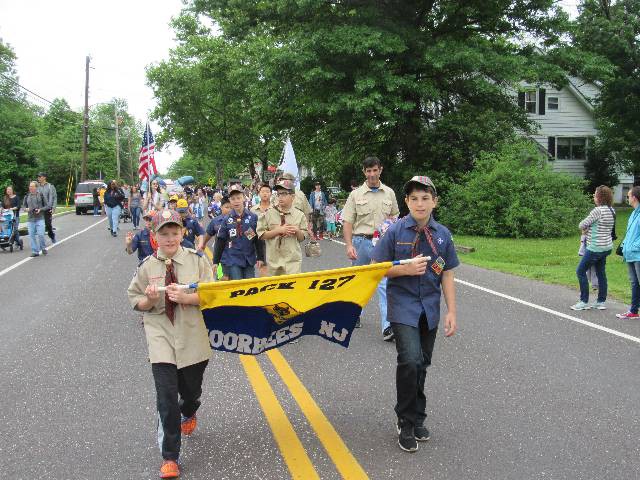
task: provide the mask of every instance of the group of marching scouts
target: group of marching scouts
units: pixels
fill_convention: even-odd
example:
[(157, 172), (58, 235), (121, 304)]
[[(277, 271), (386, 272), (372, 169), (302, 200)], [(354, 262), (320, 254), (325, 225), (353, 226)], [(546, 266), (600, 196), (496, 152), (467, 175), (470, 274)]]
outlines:
[[(157, 396), (156, 403), (158, 412), (157, 437), (163, 460), (159, 478), (177, 478), (180, 474), (179, 456), (182, 436), (192, 435), (196, 427), (204, 373), (212, 354), (207, 330), (200, 311), (198, 293), (185, 285), (210, 282), (215, 278), (234, 280), (254, 278), (257, 268), (261, 277), (301, 273), (302, 243), (308, 237), (311, 207), (304, 194), (295, 190), (294, 175), (284, 173), (271, 188), (267, 183), (260, 187), (258, 200), (249, 210), (243, 185), (229, 185), (227, 196), (220, 199), (220, 213), (204, 228), (191, 215), (186, 199), (170, 198), (166, 207), (145, 212), (146, 229), (126, 239), (127, 253), (137, 251), (141, 261), (127, 291), (132, 308), (142, 312)], [(351, 192), (343, 210), (343, 230), (347, 256), (355, 265), (413, 259), (410, 263), (390, 267), (379, 287), (381, 326), (385, 340), (395, 340), (397, 354), (395, 422), (399, 448), (408, 452), (418, 451), (418, 442), (428, 441), (431, 435), (426, 427), (426, 397), (424, 392), (426, 369), (430, 364), (440, 317), (440, 300), (443, 293), (448, 310), (444, 319), (444, 335), (450, 338), (457, 330), (453, 269), (459, 264), (450, 232), (434, 220), (432, 213), (437, 204), (436, 187), (428, 176), (415, 176), (405, 183), (404, 192), (409, 214), (398, 219), (399, 211), (394, 191), (379, 180), (383, 167), (378, 157), (367, 157), (362, 164), (366, 181)], [(203, 252), (211, 238), (215, 238), (211, 263)]]

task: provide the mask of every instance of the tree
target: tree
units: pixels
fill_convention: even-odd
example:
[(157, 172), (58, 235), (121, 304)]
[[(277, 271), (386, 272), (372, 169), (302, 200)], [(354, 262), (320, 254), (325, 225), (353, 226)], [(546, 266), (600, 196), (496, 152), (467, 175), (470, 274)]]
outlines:
[(640, 3), (636, 0), (584, 0), (578, 9), (580, 13), (573, 30), (573, 41), (576, 47), (599, 58), (601, 64), (610, 67), (590, 77), (602, 83), (601, 91), (596, 110), (596, 116), (598, 125), (600, 152), (628, 172), (633, 173), (636, 178), (640, 177), (640, 145), (637, 140), (640, 133), (640, 41)]
[(304, 158), (314, 158), (317, 166), (337, 173), (345, 163), (358, 163), (367, 154), (376, 153), (384, 160), (388, 173), (404, 178), (410, 173), (443, 170), (455, 176), (471, 168), (477, 152), (492, 148), (516, 129), (527, 132), (532, 128), (523, 112), (514, 104), (511, 93), (521, 81), (563, 83), (563, 71), (531, 44), (543, 47), (542, 53), (561, 44), (560, 36), (567, 26), (567, 16), (550, 0), (486, 0), (429, 2), (413, 0), (306, 2), (290, 0), (193, 0), (189, 6), (193, 15), (209, 17), (221, 30), (223, 39), (245, 53), (246, 68), (259, 72), (251, 89), (252, 102), (259, 107), (272, 132), (288, 132)]

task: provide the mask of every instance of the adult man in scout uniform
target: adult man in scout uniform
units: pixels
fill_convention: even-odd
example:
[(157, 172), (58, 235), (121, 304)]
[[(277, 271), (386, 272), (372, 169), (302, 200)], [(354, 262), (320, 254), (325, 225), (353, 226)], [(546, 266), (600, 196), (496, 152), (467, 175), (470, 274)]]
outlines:
[[(398, 216), (399, 212), (397, 201), (394, 191), (379, 180), (383, 169), (380, 160), (375, 156), (365, 158), (363, 162), (363, 172), (367, 181), (351, 192), (342, 211), (343, 227), (343, 234), (346, 245), (346, 253), (354, 266), (371, 264), (370, 254), (373, 247), (372, 241), (375, 229), (387, 219)], [(381, 329), (383, 333), (390, 328), (387, 321), (386, 278), (383, 278), (377, 288), (381, 318)], [(360, 318), (355, 326), (360, 328)]]
[(204, 236), (205, 232), (204, 230), (197, 220), (190, 216), (189, 211), (189, 207), (186, 199), (179, 199), (177, 202), (177, 211), (179, 212), (183, 222), (184, 227), (186, 230), (185, 239), (189, 240), (195, 246), (198, 251), (204, 251)]
[[(192, 249), (185, 249), (180, 245), (183, 235), (182, 219), (177, 212), (163, 210), (154, 217), (153, 225), (159, 249), (155, 254), (146, 258), (139, 267), (128, 289), (129, 300), (134, 309), (143, 312), (143, 320), (157, 396), (158, 422), (158, 441), (163, 460), (160, 472), (160, 478), (174, 478), (180, 475), (178, 464), (182, 435), (190, 435), (196, 427), (196, 412), (200, 405), (203, 375), (211, 355), (211, 349), (205, 324), (199, 308), (199, 293), (178, 288), (177, 284), (203, 283), (213, 281), (211, 266), (202, 254)], [(166, 292), (158, 292), (159, 286), (166, 286)]]
[(222, 263), (224, 273), (232, 280), (255, 278), (255, 266), (261, 268), (264, 261), (264, 242), (256, 235), (258, 216), (245, 208), (245, 199), (243, 186), (236, 184), (229, 186), (229, 200), (232, 208), (229, 214), (223, 220), (217, 233), (213, 251), (213, 257), (214, 271), (218, 264)]
[(440, 317), (440, 296), (443, 292), (448, 310), (443, 324), (446, 338), (454, 335), (457, 329), (454, 275), (453, 270), (459, 263), (450, 232), (433, 219), (432, 212), (437, 204), (436, 187), (427, 176), (414, 176), (404, 186), (405, 198), (410, 214), (391, 225), (370, 254), (375, 262), (381, 262), (416, 258), (416, 262), (392, 267), (387, 273), (388, 280), (388, 314), (395, 336), (397, 355), (396, 382), (397, 400), (395, 410), (397, 417), (398, 444), (403, 451), (414, 452), (418, 449), (417, 441), (427, 441), (431, 436), (424, 424), (426, 417), (426, 399), (424, 388), (427, 367), (430, 365)]
[(277, 193), (279, 202), (278, 206), (268, 210), (259, 218), (257, 231), (258, 235), (266, 243), (266, 256), (269, 276), (301, 273), (302, 254), (300, 243), (308, 236), (308, 224), (306, 215), (300, 210), (293, 206), (295, 191), (295, 187), (292, 180), (282, 179), (274, 188)]

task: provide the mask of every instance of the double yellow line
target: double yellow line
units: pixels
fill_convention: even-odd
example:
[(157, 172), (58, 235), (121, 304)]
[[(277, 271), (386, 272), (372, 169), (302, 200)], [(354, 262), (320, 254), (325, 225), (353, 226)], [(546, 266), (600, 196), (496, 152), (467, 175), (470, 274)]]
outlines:
[[(312, 427), (325, 450), (335, 465), (342, 478), (352, 480), (363, 480), (369, 478), (365, 472), (283, 356), (278, 350), (270, 350), (266, 354)], [(316, 479), (320, 478), (304, 448), (266, 378), (256, 358), (252, 356), (241, 355), (240, 359), (272, 431), (279, 448), (293, 479)]]
[[(240, 360), (274, 436), (275, 441), (294, 480), (312, 480), (320, 478), (309, 457), (257, 360), (255, 356), (240, 355)], [(342, 478), (350, 480), (368, 480), (368, 476), (293, 370), (280, 352), (274, 349), (266, 353), (273, 366), (299, 406), (331, 460), (335, 465)], [(204, 250), (211, 260), (211, 252), (208, 247)]]

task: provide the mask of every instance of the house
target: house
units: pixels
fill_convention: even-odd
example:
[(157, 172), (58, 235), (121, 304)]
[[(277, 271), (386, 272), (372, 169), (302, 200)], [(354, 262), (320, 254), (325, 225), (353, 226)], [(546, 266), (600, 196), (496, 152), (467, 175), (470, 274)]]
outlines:
[[(549, 156), (554, 171), (563, 172), (584, 177), (588, 145), (597, 134), (594, 112), (594, 102), (599, 94), (599, 87), (593, 83), (587, 82), (577, 77), (567, 76), (568, 84), (559, 90), (550, 85), (532, 86), (523, 83), (518, 94), (518, 104), (528, 112), (530, 118), (538, 124), (539, 129), (532, 137), (539, 145), (541, 150)], [(619, 184), (614, 189), (614, 201), (618, 203), (623, 202), (627, 192), (633, 185), (633, 175), (619, 174)]]

